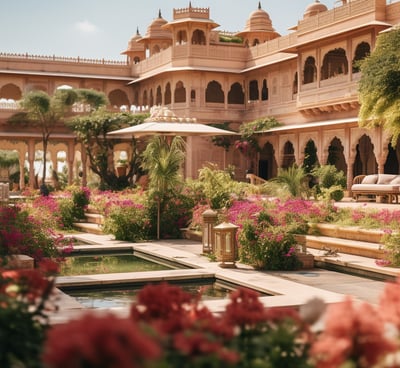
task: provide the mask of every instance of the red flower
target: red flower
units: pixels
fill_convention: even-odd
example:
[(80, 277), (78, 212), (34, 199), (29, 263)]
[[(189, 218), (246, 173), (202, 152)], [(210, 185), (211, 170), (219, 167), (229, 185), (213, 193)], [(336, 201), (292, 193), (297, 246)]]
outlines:
[(228, 324), (239, 326), (253, 325), (261, 322), (265, 321), (265, 309), (263, 305), (259, 300), (259, 294), (255, 291), (249, 289), (243, 288), (239, 288), (232, 292), (230, 296), (231, 302), (227, 305), (225, 314), (224, 318), (226, 319)]
[(133, 321), (116, 317), (110, 314), (101, 316), (87, 314), (80, 319), (61, 325), (57, 325), (49, 330), (44, 349), (43, 361), (47, 368), (93, 368), (97, 367), (110, 368), (127, 368), (144, 367), (144, 362), (158, 358), (161, 352), (158, 345), (141, 331)]

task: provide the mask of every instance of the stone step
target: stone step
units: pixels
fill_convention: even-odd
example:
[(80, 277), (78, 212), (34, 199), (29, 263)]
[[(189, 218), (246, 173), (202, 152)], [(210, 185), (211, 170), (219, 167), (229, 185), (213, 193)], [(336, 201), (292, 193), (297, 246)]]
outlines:
[(101, 215), (97, 213), (90, 213), (86, 212), (85, 214), (86, 220), (88, 223), (98, 224), (100, 225), (104, 224), (104, 217)]
[(309, 233), (313, 235), (320, 235), (329, 237), (346, 239), (351, 240), (368, 242), (375, 243), (381, 243), (384, 233), (382, 230), (374, 229), (366, 229), (354, 226), (343, 226), (332, 224), (326, 224), (321, 223), (321, 224), (312, 224)]
[(84, 222), (76, 222), (78, 223), (74, 223), (73, 226), (76, 230), (83, 232), (88, 233), (99, 235), (103, 235), (102, 226), (99, 224)]
[(310, 248), (325, 251), (326, 255), (331, 255), (337, 253), (342, 253), (360, 256), (368, 258), (379, 259), (385, 259), (385, 253), (382, 244), (370, 242), (324, 236), (306, 235), (301, 243), (305, 245), (308, 250)]

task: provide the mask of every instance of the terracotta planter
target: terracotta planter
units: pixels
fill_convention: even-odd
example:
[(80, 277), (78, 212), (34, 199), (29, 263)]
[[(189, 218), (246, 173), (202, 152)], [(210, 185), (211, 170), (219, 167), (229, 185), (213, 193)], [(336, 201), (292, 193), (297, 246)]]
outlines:
[(296, 255), (299, 260), (302, 264), (301, 270), (302, 269), (310, 269), (314, 268), (314, 257), (312, 254), (304, 253), (296, 253)]

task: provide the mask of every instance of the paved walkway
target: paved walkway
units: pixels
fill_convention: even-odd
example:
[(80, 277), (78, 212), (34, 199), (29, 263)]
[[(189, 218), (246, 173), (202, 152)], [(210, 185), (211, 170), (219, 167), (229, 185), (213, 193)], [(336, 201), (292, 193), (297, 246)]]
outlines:
[[(307, 270), (284, 272), (275, 272), (257, 271), (246, 265), (238, 263), (235, 269), (221, 268), (217, 262), (211, 262), (209, 258), (202, 254), (202, 245), (198, 242), (184, 239), (174, 240), (165, 240), (142, 243), (132, 243), (113, 240), (112, 236), (83, 233), (74, 236), (89, 244), (75, 247), (83, 252), (88, 249), (93, 250), (132, 250), (137, 253), (175, 263), (191, 268), (161, 271), (120, 273), (116, 274), (81, 276), (66, 276), (57, 278), (57, 286), (62, 286), (133, 282), (143, 280), (155, 281), (214, 277), (219, 280), (255, 289), (270, 296), (261, 297), (262, 302), (267, 306), (300, 306), (313, 298), (319, 298), (328, 303), (334, 303), (343, 300), (345, 295), (351, 295), (357, 300), (363, 300), (374, 304), (378, 303), (380, 294), (384, 286), (384, 282), (372, 280), (336, 272), (316, 268)], [(51, 317), (54, 323), (61, 322), (83, 312), (82, 306), (74, 299), (60, 292), (60, 311)], [(338, 262), (351, 262), (361, 267), (367, 267), (378, 271), (383, 269), (375, 265), (374, 260), (342, 254), (335, 255)], [(228, 300), (211, 300), (204, 302), (213, 312), (222, 311)], [(127, 309), (119, 309), (119, 313), (127, 313)], [(399, 271), (393, 269), (394, 274)]]

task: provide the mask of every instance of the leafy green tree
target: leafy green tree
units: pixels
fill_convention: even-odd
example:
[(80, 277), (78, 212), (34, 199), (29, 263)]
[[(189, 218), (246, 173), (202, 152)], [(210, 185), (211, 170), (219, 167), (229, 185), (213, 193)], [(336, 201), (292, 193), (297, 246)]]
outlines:
[(129, 159), (129, 167), (128, 172), (125, 176), (119, 177), (115, 173), (113, 165), (109, 165), (109, 158), (113, 151), (115, 145), (119, 139), (110, 138), (107, 134), (112, 131), (131, 125), (135, 125), (143, 122), (147, 115), (134, 115), (126, 112), (120, 113), (107, 112), (104, 108), (100, 108), (85, 116), (79, 116), (68, 121), (67, 125), (73, 130), (84, 147), (89, 160), (90, 169), (99, 176), (101, 189), (112, 189), (116, 190), (124, 188), (129, 185), (129, 181), (138, 170), (140, 166), (139, 156), (137, 152), (137, 140), (132, 137), (132, 142), (133, 148), (131, 157)]
[(376, 47), (371, 54), (360, 62), (361, 78), (359, 84), (359, 93), (361, 106), (359, 116), (361, 126), (371, 128), (378, 126), (382, 126), (388, 133), (392, 135), (392, 144), (395, 144), (400, 134), (400, 50), (399, 46), (400, 42), (400, 28), (395, 29), (378, 35)]
[(40, 128), (42, 137), (43, 155), (43, 171), (42, 175), (43, 181), (41, 188), (43, 194), (49, 193), (44, 183), (47, 169), (47, 149), (51, 135), (58, 124), (65, 122), (68, 117), (73, 113), (72, 108), (75, 103), (80, 102), (91, 110), (107, 103), (107, 99), (105, 95), (93, 90), (79, 89), (57, 89), (52, 96), (43, 91), (37, 90), (31, 91), (24, 95), (20, 103), (22, 110), (11, 117), (8, 121), (13, 124), (26, 124)]
[(180, 174), (180, 170), (185, 158), (185, 143), (182, 137), (178, 136), (173, 137), (169, 144), (168, 137), (160, 136), (154, 136), (150, 141), (142, 155), (143, 157), (142, 167), (148, 172), (149, 178), (149, 188), (152, 196), (155, 200), (157, 205), (157, 239), (160, 239), (160, 220), (163, 210), (169, 199), (173, 198), (174, 194), (179, 193), (183, 184), (183, 180)]

